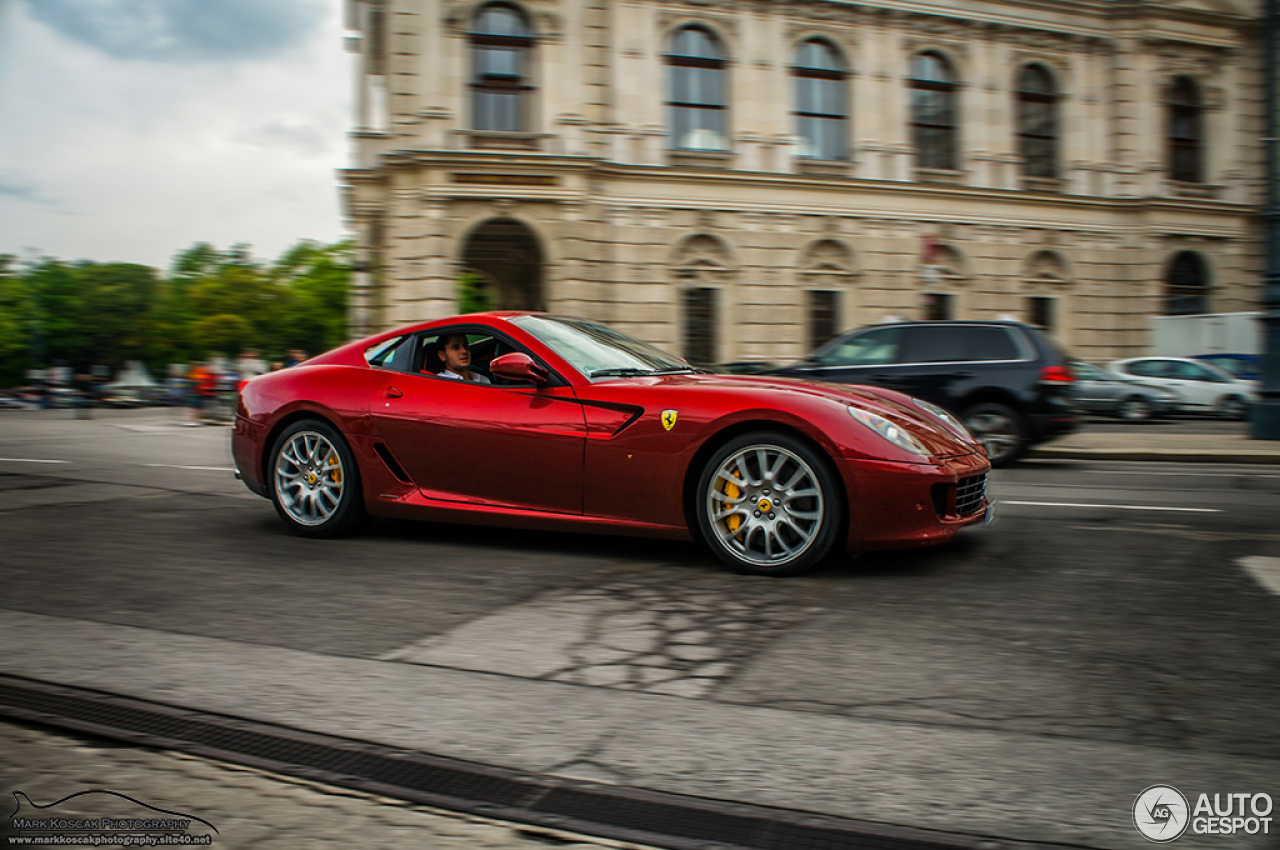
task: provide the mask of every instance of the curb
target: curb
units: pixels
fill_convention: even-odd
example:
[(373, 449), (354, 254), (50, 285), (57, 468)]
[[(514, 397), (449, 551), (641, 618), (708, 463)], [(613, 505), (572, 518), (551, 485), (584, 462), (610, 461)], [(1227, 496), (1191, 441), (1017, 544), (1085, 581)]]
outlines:
[(1043, 459), (1190, 462), (1280, 465), (1280, 446), (1273, 450), (1217, 449), (1137, 448), (1092, 448), (1044, 447), (1031, 450), (1027, 458)]

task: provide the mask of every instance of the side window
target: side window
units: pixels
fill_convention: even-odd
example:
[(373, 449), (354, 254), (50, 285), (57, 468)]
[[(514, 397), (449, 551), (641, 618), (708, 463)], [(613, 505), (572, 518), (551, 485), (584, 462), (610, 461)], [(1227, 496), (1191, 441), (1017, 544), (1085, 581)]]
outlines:
[(1021, 359), (1022, 355), (1016, 341), (1008, 329), (1000, 327), (974, 327), (965, 329), (967, 332), (966, 359), (981, 361), (1004, 361)]
[(1101, 372), (1093, 366), (1081, 363), (1072, 364), (1072, 369), (1077, 378), (1083, 380), (1105, 380), (1105, 376)]
[(1147, 377), (1165, 378), (1170, 376), (1166, 361), (1143, 361), (1129, 366), (1131, 374)]
[(814, 358), (817, 364), (824, 366), (857, 366), (889, 364), (898, 362), (898, 355), (902, 333), (902, 329), (897, 327), (887, 327), (846, 336), (832, 342), (815, 353)]
[(954, 326), (919, 326), (911, 329), (906, 348), (907, 361), (920, 363), (1018, 360), (1021, 356), (1017, 344), (1006, 328), (958, 325)]
[(370, 366), (377, 368), (394, 368), (395, 354), (408, 337), (398, 336), (374, 345), (365, 351), (365, 359)]
[[(447, 338), (459, 335), (465, 336), (470, 350), (470, 371), (482, 376), (495, 386), (531, 386), (528, 382), (494, 376), (490, 367), (491, 361), (497, 357), (514, 352), (531, 353), (522, 347), (515, 345), (503, 336), (464, 330), (446, 329), (440, 332), (416, 337), (414, 358), (404, 358), (415, 363), (408, 370), (430, 375), (438, 375), (445, 369), (446, 363), (443, 354)], [(552, 382), (561, 381), (557, 376), (552, 375)]]
[(1173, 364), (1178, 367), (1180, 374), (1177, 376), (1190, 380), (1219, 383), (1225, 382), (1226, 379), (1213, 370), (1197, 364), (1180, 362)]
[(497, 340), (492, 335), (446, 330), (440, 333), (424, 335), (417, 338), (418, 353), (416, 371), (428, 374), (438, 374), (446, 368), (444, 356), (445, 341), (450, 337), (458, 335), (465, 336), (471, 353), (470, 362), (471, 370), (488, 377), (489, 373), (488, 364), (495, 355)]

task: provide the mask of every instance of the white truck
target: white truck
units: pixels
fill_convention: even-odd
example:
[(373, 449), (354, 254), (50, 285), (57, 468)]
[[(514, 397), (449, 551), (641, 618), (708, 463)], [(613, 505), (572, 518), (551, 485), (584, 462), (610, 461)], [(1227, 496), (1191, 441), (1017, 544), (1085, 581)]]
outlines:
[(1205, 354), (1238, 354), (1261, 355), (1263, 347), (1261, 312), (1248, 312), (1155, 316), (1151, 317), (1152, 343), (1150, 354), (1187, 357)]

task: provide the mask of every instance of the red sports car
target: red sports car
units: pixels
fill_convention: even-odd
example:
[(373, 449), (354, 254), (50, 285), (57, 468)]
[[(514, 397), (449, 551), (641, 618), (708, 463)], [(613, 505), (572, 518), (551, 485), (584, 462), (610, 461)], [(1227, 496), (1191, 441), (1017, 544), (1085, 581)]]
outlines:
[(703, 540), (724, 562), (749, 573), (785, 575), (809, 569), (834, 551), (927, 545), (948, 540), (962, 527), (988, 518), (986, 454), (957, 420), (937, 407), (889, 390), (770, 378), (711, 374), (594, 321), (540, 313), (494, 311), (423, 323), (356, 341), (290, 368), (254, 378), (241, 389), (233, 437), (237, 474), (254, 493), (272, 500), (281, 519), (300, 535), (327, 536), (350, 530), (367, 515), (551, 529), (570, 529)]

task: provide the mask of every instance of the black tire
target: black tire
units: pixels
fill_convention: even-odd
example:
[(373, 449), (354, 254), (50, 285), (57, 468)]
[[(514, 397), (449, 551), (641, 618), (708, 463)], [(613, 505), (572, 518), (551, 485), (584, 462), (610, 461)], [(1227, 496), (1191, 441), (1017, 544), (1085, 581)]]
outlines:
[(811, 570), (831, 554), (843, 532), (845, 513), (843, 493), (826, 457), (803, 442), (783, 434), (765, 431), (748, 433), (728, 441), (711, 456), (700, 473), (694, 494), (698, 533), (717, 558), (741, 572), (758, 575), (791, 576)]
[(1248, 402), (1241, 396), (1226, 396), (1219, 400), (1216, 410), (1221, 418), (1229, 420), (1242, 420), (1248, 417)]
[(267, 474), (269, 494), (278, 515), (293, 532), (306, 537), (333, 537), (352, 531), (365, 518), (360, 477), (352, 452), (341, 434), (329, 423), (314, 418), (293, 423), (283, 432), (272, 447)]
[(1133, 422), (1143, 422), (1151, 420), (1154, 414), (1153, 405), (1145, 398), (1138, 396), (1131, 396), (1121, 400), (1117, 406), (1116, 412), (1120, 419)]
[(964, 410), (961, 417), (968, 430), (984, 447), (993, 467), (1009, 466), (1021, 458), (1030, 445), (1029, 428), (1023, 416), (1012, 408), (1004, 404), (992, 402), (975, 404)]

